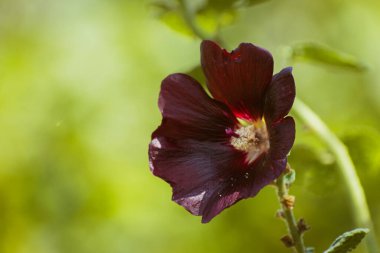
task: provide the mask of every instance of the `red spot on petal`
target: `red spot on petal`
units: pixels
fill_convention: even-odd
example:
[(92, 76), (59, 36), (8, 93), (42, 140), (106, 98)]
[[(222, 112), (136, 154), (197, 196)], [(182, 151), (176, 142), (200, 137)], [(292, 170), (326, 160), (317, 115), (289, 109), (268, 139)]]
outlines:
[(232, 51), (230, 57), (233, 61), (238, 62), (240, 62), (241, 58), (241, 54), (240, 51)]

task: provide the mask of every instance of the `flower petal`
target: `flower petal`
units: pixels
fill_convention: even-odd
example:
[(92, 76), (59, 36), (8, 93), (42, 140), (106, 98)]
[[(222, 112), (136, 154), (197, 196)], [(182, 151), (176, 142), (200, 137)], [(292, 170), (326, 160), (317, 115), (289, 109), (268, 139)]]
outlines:
[(294, 101), (296, 92), (294, 79), (292, 75), (292, 68), (288, 67), (280, 71), (280, 72), (273, 76), (272, 81), (270, 85), (266, 94), (266, 98), (264, 115), (267, 122), (274, 122), (286, 116), (289, 112), (291, 108)]
[(231, 177), (231, 173), (243, 167), (245, 155), (226, 144), (211, 142), (202, 142), (195, 140), (170, 140), (164, 137), (158, 137), (153, 139), (149, 146), (149, 150), (150, 166), (153, 174), (167, 181), (173, 187), (173, 200), (184, 207), (193, 214), (198, 215), (202, 215), (205, 203), (219, 186), (220, 183)]
[(168, 182), (173, 187), (173, 195), (172, 199), (194, 215), (202, 215), (202, 223), (207, 223), (218, 214), (235, 203), (243, 199), (255, 196), (264, 186), (272, 182), (285, 169), (286, 163), (286, 158), (278, 161), (274, 161), (268, 160), (268, 155), (263, 155), (248, 167), (245, 163), (245, 154), (238, 151), (230, 146), (219, 143), (209, 142), (202, 142), (194, 140), (170, 140), (164, 137), (156, 137), (151, 143), (149, 147), (150, 166), (154, 174)]
[(152, 138), (159, 136), (165, 136), (173, 139), (184, 139), (188, 138), (200, 140), (207, 140), (222, 141), (227, 139), (226, 130), (233, 128), (236, 123), (236, 119), (230, 110), (223, 104), (210, 98), (198, 82), (189, 76), (182, 74), (173, 74), (163, 80), (159, 97), (159, 107), (163, 117), (161, 126), (153, 133)]
[(280, 159), (284, 159), (287, 155), (293, 145), (295, 138), (295, 123), (293, 118), (289, 116), (274, 124), (269, 128), (270, 151), (270, 158), (275, 160)]
[(247, 198), (254, 197), (262, 188), (275, 180), (284, 170), (286, 166), (286, 159), (272, 161), (266, 159), (269, 157), (262, 156), (257, 162), (235, 174), (226, 181), (219, 184), (218, 188), (214, 192), (207, 200), (202, 215), (202, 222), (207, 223), (208, 222), (222, 211), (239, 201)]
[(264, 49), (254, 46), (253, 44), (245, 43), (240, 44), (239, 47), (230, 53), (223, 49), (213, 42), (207, 40), (202, 42), (201, 49), (201, 63), (207, 80), (207, 84), (210, 91), (214, 98), (227, 104), (237, 117), (249, 120), (255, 120), (262, 117), (266, 90), (271, 81), (273, 72), (273, 59), (270, 53)]

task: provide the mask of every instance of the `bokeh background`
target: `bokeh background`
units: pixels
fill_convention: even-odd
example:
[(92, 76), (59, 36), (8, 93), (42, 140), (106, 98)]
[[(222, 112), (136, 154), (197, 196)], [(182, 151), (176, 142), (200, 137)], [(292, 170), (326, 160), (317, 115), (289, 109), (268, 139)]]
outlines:
[[(161, 117), (156, 105), (161, 81), (169, 73), (189, 71), (199, 63), (199, 39), (176, 32), (160, 21), (156, 12), (149, 1), (119, 0), (102, 1), (98, 0), (0, 0), (0, 253), (91, 253), (252, 252), (289, 252), (278, 239), (286, 233), (284, 222), (274, 217), (279, 206), (274, 188), (266, 186), (255, 199), (242, 201), (224, 212), (207, 225), (171, 201), (171, 189), (166, 183), (151, 175), (149, 170), (147, 150), (151, 132), (160, 124)], [(257, 44), (270, 50), (274, 55), (276, 72), (288, 64), (284, 56), (285, 48), (302, 41), (318, 42), (354, 56), (368, 66), (365, 72), (310, 62), (293, 62), (298, 96), (308, 103), (347, 145), (352, 156), (365, 189), (376, 228), (380, 236), (380, 128), (380, 31), (380, 3), (376, 0), (340, 0), (318, 1), (292, 0), (273, 0), (256, 6), (237, 10), (237, 22), (222, 29), (221, 36), (230, 50), (243, 41)], [(298, 217), (304, 217), (312, 228), (305, 236), (306, 243), (321, 253), (339, 234), (355, 227), (346, 194), (333, 157), (327, 149), (301, 122), (297, 120), (297, 141), (289, 159), (297, 173), (297, 179), (291, 191), (297, 198), (295, 212)], [(361, 247), (355, 252), (364, 252)]]

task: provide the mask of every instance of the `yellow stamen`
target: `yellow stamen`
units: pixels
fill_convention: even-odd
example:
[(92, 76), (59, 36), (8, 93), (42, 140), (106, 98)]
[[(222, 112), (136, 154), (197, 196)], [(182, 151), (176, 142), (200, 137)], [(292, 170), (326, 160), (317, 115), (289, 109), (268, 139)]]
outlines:
[(243, 151), (247, 153), (247, 157), (246, 158), (248, 163), (250, 163), (257, 159), (261, 154), (269, 150), (269, 139), (267, 129), (264, 121), (259, 122), (255, 122), (248, 125), (242, 125), (237, 129), (233, 132), (237, 135), (236, 136), (232, 136), (230, 140), (231, 145), (238, 150)]

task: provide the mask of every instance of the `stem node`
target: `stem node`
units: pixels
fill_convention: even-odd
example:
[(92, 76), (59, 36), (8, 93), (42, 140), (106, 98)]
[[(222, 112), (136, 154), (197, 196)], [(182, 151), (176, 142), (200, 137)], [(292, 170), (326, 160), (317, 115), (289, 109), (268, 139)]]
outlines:
[(294, 252), (300, 253), (304, 253), (306, 252), (303, 239), (303, 232), (305, 232), (300, 229), (300, 225), (305, 223), (300, 221), (304, 219), (302, 219), (298, 222), (297, 222), (293, 212), (295, 197), (288, 194), (289, 187), (284, 177), (288, 176), (286, 171), (292, 171), (289, 170), (290, 166), (288, 164), (288, 168), (276, 181), (277, 191), (278, 197), (281, 204), (282, 212), (284, 220), (288, 226), (289, 235), (282, 237), (281, 240), (287, 247), (293, 247)]

